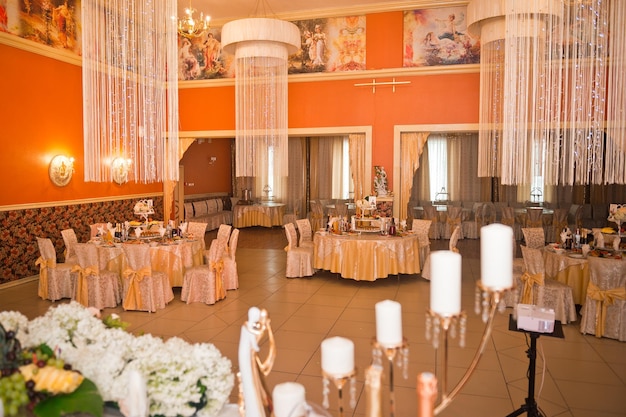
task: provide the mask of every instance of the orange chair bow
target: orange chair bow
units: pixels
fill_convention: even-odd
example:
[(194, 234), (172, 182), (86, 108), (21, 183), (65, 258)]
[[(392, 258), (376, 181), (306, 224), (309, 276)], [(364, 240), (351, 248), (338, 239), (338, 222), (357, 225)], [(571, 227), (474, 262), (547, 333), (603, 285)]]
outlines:
[(123, 277), (125, 280), (129, 280), (128, 288), (125, 298), (124, 296), (123, 306), (124, 310), (137, 310), (142, 304), (140, 286), (140, 282), (146, 277), (151, 275), (151, 267), (144, 267), (144, 268), (137, 270), (130, 268), (126, 268), (123, 273)]
[(35, 264), (40, 266), (40, 275), (39, 282), (38, 295), (42, 298), (47, 298), (48, 294), (48, 268), (56, 268), (56, 259), (52, 258), (46, 259), (42, 257), (38, 257)]
[(532, 304), (533, 300), (533, 290), (534, 284), (540, 285), (544, 285), (544, 273), (531, 274), (527, 271), (525, 271), (520, 278), (523, 284), (522, 294), (520, 298), (520, 303), (525, 304)]
[(604, 334), (607, 310), (609, 306), (614, 304), (615, 300), (626, 300), (626, 288), (622, 287), (605, 290), (600, 289), (599, 287), (592, 282), (589, 282), (587, 294), (590, 298), (596, 301), (596, 325), (595, 336), (599, 338)]
[(223, 259), (216, 261), (210, 261), (210, 269), (215, 271), (216, 277), (216, 299), (219, 300), (225, 298), (225, 292), (222, 275), (223, 274), (224, 264)]
[(88, 286), (87, 277), (90, 275), (98, 275), (99, 272), (97, 266), (92, 266), (83, 268), (79, 265), (74, 265), (71, 270), (72, 273), (78, 273), (78, 278), (76, 284), (76, 290), (75, 297), (76, 301), (85, 306), (89, 307)]

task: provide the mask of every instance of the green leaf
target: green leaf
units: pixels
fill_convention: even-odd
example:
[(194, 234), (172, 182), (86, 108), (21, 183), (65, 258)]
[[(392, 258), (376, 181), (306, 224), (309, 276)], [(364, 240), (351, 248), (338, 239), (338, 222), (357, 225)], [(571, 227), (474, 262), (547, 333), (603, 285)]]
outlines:
[(99, 393), (97, 388), (93, 382), (85, 378), (79, 387), (73, 392), (69, 394), (60, 394), (52, 396), (42, 401), (34, 407), (34, 414), (39, 417), (59, 417), (70, 414), (77, 413), (84, 413), (89, 414), (95, 417), (102, 417), (104, 405), (102, 398)]

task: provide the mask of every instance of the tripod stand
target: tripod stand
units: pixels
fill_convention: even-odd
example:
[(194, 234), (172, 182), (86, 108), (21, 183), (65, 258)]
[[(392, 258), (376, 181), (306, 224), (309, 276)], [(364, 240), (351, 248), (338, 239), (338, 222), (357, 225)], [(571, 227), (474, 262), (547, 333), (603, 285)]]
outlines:
[(560, 321), (555, 321), (555, 324), (553, 333), (540, 333), (518, 329), (515, 321), (511, 314), (509, 322), (509, 330), (517, 331), (527, 333), (529, 334), (531, 339), (530, 346), (526, 353), (529, 360), (528, 383), (528, 395), (525, 400), (525, 403), (521, 405), (518, 409), (507, 415), (506, 417), (515, 417), (527, 413), (527, 417), (546, 417), (539, 411), (535, 396), (536, 357), (536, 342), (540, 335), (552, 336), (553, 337), (564, 338)]

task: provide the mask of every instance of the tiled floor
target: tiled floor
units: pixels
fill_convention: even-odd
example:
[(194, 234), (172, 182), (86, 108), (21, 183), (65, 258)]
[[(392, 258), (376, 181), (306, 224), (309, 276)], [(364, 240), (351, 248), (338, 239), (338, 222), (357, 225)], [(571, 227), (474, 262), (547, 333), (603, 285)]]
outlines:
[[(374, 304), (387, 298), (402, 303), (404, 333), (410, 348), (409, 379), (404, 379), (397, 367), (395, 373), (396, 415), (400, 417), (417, 416), (417, 401), (415, 391), (417, 373), (435, 370), (436, 351), (425, 338), (425, 312), (429, 304), (429, 283), (418, 276), (395, 276), (373, 282), (346, 280), (327, 272), (319, 272), (313, 278), (289, 279), (284, 277), (286, 240), (281, 229), (250, 228), (241, 230), (237, 255), (240, 289), (228, 292), (226, 299), (214, 305), (195, 304), (187, 305), (180, 301), (180, 289), (175, 289), (175, 300), (158, 313), (125, 312), (119, 307), (104, 312), (116, 312), (133, 325), (129, 331), (151, 333), (165, 337), (178, 336), (190, 342), (212, 342), (233, 362), (233, 370), (237, 371), (237, 352), (240, 329), (252, 305), (269, 310), (279, 354), (269, 377), (269, 387), (284, 381), (298, 381), (306, 387), (308, 401), (322, 404), (322, 383), (320, 361), (320, 343), (329, 336), (344, 336), (355, 342), (357, 373), (357, 405), (354, 411), (346, 404), (345, 416), (366, 416), (363, 372), (371, 362), (371, 342), (375, 334)], [(582, 417), (614, 417), (626, 415), (626, 343), (580, 334), (578, 324), (564, 326), (565, 339), (539, 337), (538, 344), (536, 399), (545, 416)], [(527, 394), (527, 339), (524, 334), (507, 330), (510, 310), (496, 315), (494, 327), (476, 371), (458, 396), (439, 416), (477, 417), (506, 416), (522, 405)], [(473, 310), (475, 281), (479, 275), (479, 243), (475, 240), (461, 240), (458, 245), (463, 257), (463, 307), (468, 317), (467, 347), (460, 348), (456, 339), (450, 340), (449, 357), (448, 392), (452, 389), (471, 361), (481, 338), (483, 323)], [(0, 310), (20, 310), (30, 318), (43, 314), (52, 303), (37, 298), (37, 282), (0, 289)], [(337, 392), (331, 390), (331, 415), (338, 416)], [(448, 241), (434, 241), (432, 249), (445, 248)], [(384, 396), (384, 415), (389, 415), (387, 387)], [(388, 367), (385, 363), (385, 382), (388, 382)], [(236, 402), (236, 389), (230, 398)], [(207, 240), (215, 236), (209, 232)]]

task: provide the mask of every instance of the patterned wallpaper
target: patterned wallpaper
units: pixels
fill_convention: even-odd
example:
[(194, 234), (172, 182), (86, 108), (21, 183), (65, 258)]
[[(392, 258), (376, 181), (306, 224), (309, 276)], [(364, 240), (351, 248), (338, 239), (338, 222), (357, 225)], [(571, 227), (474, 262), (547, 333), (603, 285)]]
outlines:
[[(108, 201), (61, 206), (24, 209), (0, 212), (0, 284), (39, 274), (39, 270), (35, 263), (39, 255), (36, 237), (46, 237), (51, 239), (56, 249), (58, 261), (62, 263), (64, 247), (61, 231), (68, 228), (73, 228), (79, 241), (85, 242), (90, 238), (90, 224), (105, 222), (121, 222), (134, 219), (133, 207), (137, 203), (137, 198), (121, 200)], [(163, 197), (152, 197), (155, 209), (154, 219), (163, 219)]]

